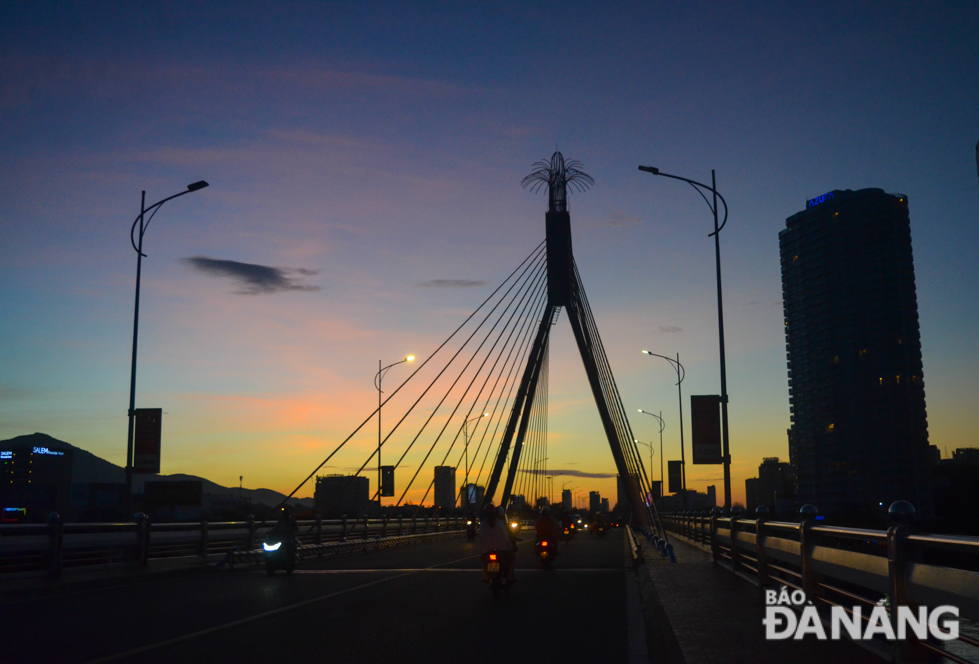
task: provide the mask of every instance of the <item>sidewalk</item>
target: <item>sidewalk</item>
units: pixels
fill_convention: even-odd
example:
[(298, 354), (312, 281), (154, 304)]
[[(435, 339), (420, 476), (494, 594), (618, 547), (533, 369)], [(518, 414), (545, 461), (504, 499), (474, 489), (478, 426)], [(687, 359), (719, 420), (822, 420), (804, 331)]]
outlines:
[(882, 660), (850, 642), (817, 641), (813, 639), (766, 641), (763, 620), (765, 611), (763, 595), (760, 589), (728, 570), (711, 563), (709, 554), (693, 546), (671, 538), (677, 560), (675, 565), (656, 554), (649, 545), (645, 546), (647, 561), (640, 577), (641, 589), (647, 608), (647, 624), (650, 637), (650, 661), (663, 664), (823, 664), (830, 662), (861, 664), (881, 664)]

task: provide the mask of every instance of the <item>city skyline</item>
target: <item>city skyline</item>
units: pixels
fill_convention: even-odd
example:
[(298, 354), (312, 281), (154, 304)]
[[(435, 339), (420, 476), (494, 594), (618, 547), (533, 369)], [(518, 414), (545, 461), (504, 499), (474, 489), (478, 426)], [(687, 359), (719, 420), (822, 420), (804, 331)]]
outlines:
[[(0, 6), (0, 60), (6, 73), (0, 92), (0, 440), (40, 431), (124, 466), (135, 260), (127, 235), (144, 188), (151, 203), (204, 178), (210, 188), (165, 205), (145, 236), (136, 406), (164, 408), (162, 472), (195, 474), (227, 486), (249, 481), (287, 494), (376, 407), (375, 367), (413, 353), (423, 360), (544, 237), (545, 198), (519, 188), (530, 164), (558, 148), (582, 162), (597, 184), (569, 198), (575, 254), (627, 412), (663, 411), (665, 458), (680, 458), (674, 372), (639, 351), (681, 356), (687, 370), (683, 396), (719, 393), (711, 212), (689, 188), (635, 171), (640, 163), (705, 182), (714, 168), (731, 216), (721, 236), (734, 501), (744, 503), (744, 482), (766, 457), (788, 458), (788, 400), (777, 236), (786, 218), (825, 191), (876, 187), (908, 194), (931, 443), (943, 450), (976, 446), (979, 357), (975, 350), (979, 192), (975, 168), (979, 67), (970, 51), (977, 8), (879, 7), (860, 3), (844, 8), (826, 5), (761, 12), (744, 5), (690, 7), (668, 13), (636, 4), (566, 13), (507, 4), (491, 10), (260, 4), (235, 11), (228, 5), (89, 8), (18, 4)], [(587, 488), (615, 496), (615, 469), (568, 326), (554, 328), (550, 358), (549, 468), (604, 474)], [(353, 472), (377, 443), (368, 431), (321, 473)], [(722, 484), (720, 467), (687, 464), (687, 485), (695, 491)], [(640, 441), (659, 440), (652, 418), (631, 419)], [(401, 383), (395, 367), (384, 385)]]

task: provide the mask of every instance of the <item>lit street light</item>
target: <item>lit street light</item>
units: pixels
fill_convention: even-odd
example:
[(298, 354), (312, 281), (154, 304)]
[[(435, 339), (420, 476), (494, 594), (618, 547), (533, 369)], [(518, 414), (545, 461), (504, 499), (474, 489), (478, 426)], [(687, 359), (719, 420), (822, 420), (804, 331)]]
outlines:
[[(137, 267), (134, 314), (134, 325), (132, 351), (130, 394), (128, 416), (128, 433), (126, 475), (126, 510), (128, 514), (132, 515), (132, 485), (135, 409), (135, 399), (137, 352), (138, 322), (141, 276), (141, 260), (145, 255), (142, 251), (144, 233), (152, 219), (164, 203), (183, 195), (197, 191), (209, 186), (206, 181), (202, 180), (188, 185), (185, 190), (161, 200), (148, 207), (145, 205), (146, 191), (142, 191), (140, 215), (136, 219), (131, 229), (131, 242), (137, 254)], [(139, 228), (138, 243), (133, 236), (138, 223)], [(144, 221), (145, 215), (152, 210), (148, 220)]]
[[(711, 186), (683, 177), (664, 173), (657, 168), (639, 165), (639, 170), (653, 174), (683, 181), (689, 184), (704, 198), (712, 212), (714, 219), (714, 232), (707, 237), (713, 236), (715, 241), (715, 251), (720, 359), (721, 405), (724, 476), (725, 508), (731, 509), (731, 490), (728, 415), (728, 399), (726, 385), (726, 372), (722, 296), (722, 288), (719, 233), (726, 223), (728, 215), (728, 207), (725, 200), (717, 191), (715, 173), (712, 169), (712, 182)], [(725, 208), (724, 220), (718, 224), (718, 198)], [(712, 195), (712, 202), (703, 194), (708, 190)]]
[(414, 361), (415, 356), (409, 355), (399, 361), (382, 368), (382, 363), (379, 359), (379, 370), (375, 378), (375, 385), (378, 391), (378, 450), (377, 452), (378, 458), (377, 462), (378, 466), (377, 495), (378, 501), (378, 516), (381, 516), (382, 490), (381, 447), (382, 445), (382, 424), (381, 420), (382, 398), (382, 390), (381, 388), (383, 376), (389, 369), (402, 363)]

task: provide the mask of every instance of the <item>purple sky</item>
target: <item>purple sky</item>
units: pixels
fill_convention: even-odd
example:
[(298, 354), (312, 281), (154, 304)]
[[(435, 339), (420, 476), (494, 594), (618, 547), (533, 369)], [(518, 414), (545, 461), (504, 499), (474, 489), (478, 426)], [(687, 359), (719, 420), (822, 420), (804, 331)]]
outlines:
[[(152, 202), (205, 178), (211, 187), (165, 205), (145, 237), (137, 406), (165, 408), (163, 472), (200, 474), (217, 482), (289, 490), (376, 407), (375, 368), (412, 352), (423, 359), (543, 239), (546, 198), (518, 187), (533, 163), (559, 148), (596, 179), (593, 190), (570, 197), (575, 254), (627, 410), (663, 410), (667, 459), (679, 457), (675, 389), (668, 364), (639, 355), (640, 348), (680, 357), (687, 369), (684, 395), (719, 391), (711, 213), (688, 187), (636, 171), (639, 163), (707, 182), (712, 168), (732, 210), (722, 245), (735, 500), (764, 456), (787, 457), (788, 404), (777, 233), (808, 198), (832, 189), (875, 187), (909, 196), (931, 443), (947, 449), (977, 445), (979, 189), (974, 155), (979, 129), (979, 6), (969, 3), (652, 4), (400, 3), (79, 3), (5, 2), (0, 11), (0, 438), (41, 431), (124, 463), (135, 258), (127, 236), (143, 188)], [(551, 346), (549, 468), (615, 472), (570, 330), (562, 317)], [(687, 467), (690, 487), (720, 486), (720, 467)], [(327, 473), (360, 465), (371, 444), (370, 432), (360, 440)], [(652, 419), (636, 413), (631, 424), (640, 441), (659, 440)], [(580, 479), (577, 486), (615, 497), (613, 480)], [(225, 260), (267, 267), (244, 280)]]

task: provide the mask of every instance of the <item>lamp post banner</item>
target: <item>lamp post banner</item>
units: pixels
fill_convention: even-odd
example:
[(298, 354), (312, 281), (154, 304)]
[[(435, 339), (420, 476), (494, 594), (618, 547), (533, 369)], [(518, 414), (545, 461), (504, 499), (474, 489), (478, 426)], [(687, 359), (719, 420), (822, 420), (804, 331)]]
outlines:
[(720, 399), (719, 395), (696, 395), (691, 397), (692, 449), (692, 464), (723, 464), (722, 444), (721, 440)]
[(383, 497), (392, 497), (395, 495), (394, 466), (381, 466), (381, 484), (380, 495)]
[(676, 494), (683, 491), (682, 482), (682, 462), (679, 460), (670, 460), (668, 463), (668, 492), (672, 494)]
[(135, 429), (133, 463), (133, 474), (160, 474), (162, 408), (143, 408), (135, 410)]

